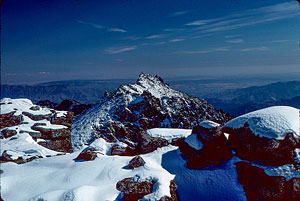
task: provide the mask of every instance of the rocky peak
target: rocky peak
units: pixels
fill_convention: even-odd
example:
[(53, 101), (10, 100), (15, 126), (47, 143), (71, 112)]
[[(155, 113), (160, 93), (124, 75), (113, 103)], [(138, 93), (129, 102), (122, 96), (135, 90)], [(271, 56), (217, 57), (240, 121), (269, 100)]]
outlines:
[(138, 134), (147, 129), (154, 128), (186, 128), (190, 129), (197, 125), (204, 120), (211, 120), (222, 124), (231, 119), (230, 115), (216, 109), (206, 101), (175, 90), (165, 83), (160, 77), (142, 73), (139, 77), (136, 84), (123, 85), (118, 89), (102, 99), (99, 103), (75, 119), (72, 129), (73, 146), (76, 150), (84, 144), (89, 144), (99, 137), (105, 139), (113, 139), (114, 143), (119, 141), (126, 143), (134, 149), (140, 146), (132, 147), (132, 144), (138, 145)]
[(139, 76), (138, 81), (137, 79), (137, 84), (141, 85), (142, 86), (147, 87), (153, 85), (166, 85), (163, 79), (157, 75), (153, 75), (142, 73)]

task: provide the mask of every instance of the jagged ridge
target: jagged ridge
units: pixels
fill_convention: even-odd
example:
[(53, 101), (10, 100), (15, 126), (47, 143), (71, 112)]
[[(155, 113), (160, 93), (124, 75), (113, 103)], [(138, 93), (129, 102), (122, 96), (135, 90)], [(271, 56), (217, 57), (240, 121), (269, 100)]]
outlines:
[(73, 146), (76, 150), (85, 144), (89, 144), (95, 139), (100, 137), (109, 142), (123, 142), (134, 149), (137, 141), (138, 132), (148, 129), (157, 127), (178, 128), (192, 128), (205, 119), (214, 121), (222, 124), (231, 118), (230, 114), (217, 110), (206, 101), (172, 89), (160, 77), (142, 73), (135, 84), (124, 85), (119, 87), (120, 88), (110, 94), (106, 93), (105, 97), (102, 98), (99, 103), (75, 119), (72, 128), (72, 140)]

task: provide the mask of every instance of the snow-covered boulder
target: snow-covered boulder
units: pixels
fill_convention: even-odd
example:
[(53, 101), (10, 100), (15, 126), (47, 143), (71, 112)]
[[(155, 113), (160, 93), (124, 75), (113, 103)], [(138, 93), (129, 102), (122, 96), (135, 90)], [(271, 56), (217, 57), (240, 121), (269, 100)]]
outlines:
[(60, 152), (72, 152), (72, 146), (70, 137), (71, 133), (71, 126), (73, 119), (73, 114), (65, 111), (59, 111), (35, 105), (28, 99), (19, 99), (3, 98), (1, 101), (0, 119), (1, 131), (1, 149), (2, 161), (12, 161), (18, 163), (26, 162), (32, 159), (61, 154)]
[(281, 165), (294, 162), (294, 149), (299, 146), (299, 109), (285, 106), (275, 106), (249, 113), (233, 119), (224, 125), (223, 132), (229, 133), (229, 140), (232, 147), (240, 158), (251, 161), (262, 161), (264, 165)]
[(141, 156), (135, 156), (134, 158), (129, 161), (129, 168), (132, 169), (140, 167), (145, 165), (145, 162)]
[(288, 133), (293, 133), (295, 137), (300, 138), (299, 128), (300, 130), (300, 124), (299, 109), (287, 106), (274, 106), (248, 113), (233, 119), (226, 123), (224, 127), (225, 128), (234, 130), (245, 127), (245, 123), (253, 134), (257, 136), (272, 139), (283, 140)]
[(232, 154), (227, 140), (225, 136), (222, 132), (218, 124), (213, 122), (206, 122), (201, 123), (192, 130), (192, 134), (186, 138), (180, 147), (180, 150), (186, 158), (188, 167), (192, 168), (196, 168), (196, 169), (205, 167), (211, 165), (218, 165), (231, 158)]
[[(295, 201), (300, 200), (300, 179), (295, 177), (287, 179), (284, 174), (280, 175), (268, 175), (264, 169), (256, 166), (251, 165), (250, 163), (244, 162), (238, 162), (236, 165), (238, 174), (239, 176), (239, 180), (243, 186), (245, 190), (246, 195), (249, 201), (280, 201), (286, 201), (284, 200)], [(284, 171), (285, 173), (288, 171)]]

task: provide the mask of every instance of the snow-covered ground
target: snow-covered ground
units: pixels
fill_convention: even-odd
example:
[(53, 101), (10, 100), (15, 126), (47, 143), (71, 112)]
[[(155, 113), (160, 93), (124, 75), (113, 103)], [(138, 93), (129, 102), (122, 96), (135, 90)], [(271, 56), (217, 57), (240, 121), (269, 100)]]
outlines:
[(234, 128), (235, 129), (243, 127), (246, 122), (249, 124), (249, 127), (254, 134), (268, 138), (283, 139), (287, 133), (293, 133), (296, 137), (300, 137), (300, 133), (299, 132), (300, 126), (299, 109), (287, 106), (274, 106), (252, 112), (246, 114), (238, 117), (226, 123), (224, 127)]
[(124, 178), (133, 177), (138, 181), (153, 180), (157, 181), (153, 193), (146, 196), (145, 198), (156, 200), (165, 195), (170, 196), (169, 188), (170, 182), (175, 176), (163, 169), (161, 165), (162, 155), (177, 148), (173, 146), (170, 146), (161, 148), (149, 154), (141, 155), (146, 163), (144, 167), (132, 169), (125, 168), (133, 157), (100, 155), (93, 161), (75, 162), (74, 160), (80, 152), (80, 151), (65, 155), (42, 159), (38, 159), (28, 163), (20, 165), (13, 163), (5, 163), (0, 166), (3, 171), (1, 178), (1, 190), (2, 198), (7, 201), (19, 201), (30, 200), (35, 201), (42, 198), (48, 201), (69, 201), (73, 200), (90, 201), (105, 201), (109, 200), (114, 201), (120, 192), (116, 188), (116, 183)]
[(220, 166), (216, 167), (210, 167), (198, 170), (193, 169), (189, 169), (186, 165), (186, 161), (182, 159), (181, 154), (179, 150), (174, 150), (164, 154), (162, 158), (162, 166), (172, 174), (176, 175), (174, 180), (178, 185), (177, 192), (181, 201), (194, 201), (198, 200), (205, 201), (219, 200), (234, 201), (246, 201), (247, 199), (245, 194), (243, 188), (238, 179), (238, 174), (235, 165), (236, 162), (241, 161), (235, 157), (230, 160), (224, 164)]
[(150, 136), (155, 137), (159, 137), (168, 140), (170, 142), (172, 142), (172, 140), (181, 138), (185, 138), (191, 134), (192, 130), (193, 129), (184, 129), (166, 128), (155, 128), (147, 130), (147, 132)]

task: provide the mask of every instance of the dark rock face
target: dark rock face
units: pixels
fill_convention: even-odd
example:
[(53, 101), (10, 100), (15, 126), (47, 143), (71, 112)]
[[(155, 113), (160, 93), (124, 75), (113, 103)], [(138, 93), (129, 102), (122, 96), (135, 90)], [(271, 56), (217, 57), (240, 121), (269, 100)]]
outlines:
[(32, 161), (33, 160), (38, 158), (42, 158), (38, 156), (26, 157), (22, 158), (24, 157), (19, 157), (15, 159), (13, 158), (11, 154), (8, 153), (8, 150), (5, 150), (2, 154), (1, 158), (0, 159), (0, 163), (3, 162), (13, 162), (19, 164), (21, 164)]
[(180, 146), (180, 150), (187, 159), (187, 164), (189, 168), (196, 169), (202, 168), (211, 165), (219, 165), (225, 161), (229, 160), (233, 155), (231, 151), (227, 140), (225, 136), (221, 131), (219, 127), (213, 128), (208, 129), (200, 126), (196, 126), (192, 131), (193, 134), (197, 134), (198, 139), (203, 143), (203, 149), (197, 150), (191, 147), (184, 141)]
[(11, 113), (4, 114), (0, 114), (0, 129), (7, 127), (10, 127), (15, 126), (21, 123), (22, 119), (23, 119), (21, 115), (15, 116), (14, 115), (15, 112), (11, 112)]
[(169, 144), (167, 140), (157, 137), (153, 137), (149, 135), (145, 132), (140, 132), (138, 142), (137, 148), (136, 149), (137, 153), (142, 154), (150, 153), (151, 152), (161, 147), (166, 146)]
[(91, 148), (87, 148), (85, 149), (79, 154), (75, 160), (77, 161), (78, 159), (78, 161), (81, 160), (90, 161), (95, 160), (97, 156), (97, 153), (96, 149)]
[(64, 100), (59, 104), (52, 102), (48, 100), (42, 100), (44, 101), (39, 101), (35, 104), (42, 106), (50, 108), (57, 110), (73, 112), (75, 116), (79, 115), (79, 114), (83, 113), (93, 105), (91, 104), (82, 104), (74, 100)]
[(1, 131), (4, 137), (4, 138), (8, 138), (13, 136), (17, 134), (17, 131), (14, 130), (4, 129)]
[[(115, 142), (120, 141), (125, 143), (129, 146), (133, 148), (131, 144), (135, 144), (139, 141), (140, 136), (136, 134), (151, 128), (192, 128), (199, 124), (202, 120), (210, 120), (223, 124), (232, 118), (229, 114), (215, 108), (206, 101), (172, 89), (159, 77), (145, 74), (141, 74), (136, 84), (130, 84), (126, 86), (122, 86), (117, 90), (107, 95), (100, 100), (98, 104), (94, 106), (84, 113), (78, 116), (75, 120), (72, 129), (72, 134), (75, 140), (74, 146), (79, 148), (83, 144), (89, 144), (95, 139), (100, 137), (109, 142)], [(80, 139), (83, 132), (91, 137), (84, 142), (78, 139), (78, 144), (76, 144), (76, 135)], [(108, 114), (105, 116), (101, 115), (101, 118), (93, 118), (104, 112)], [(88, 129), (82, 128), (82, 124), (87, 125)]]
[(42, 100), (44, 101), (39, 101), (36, 103), (37, 105), (49, 108), (55, 109), (56, 108), (58, 104), (50, 101), (48, 100)]
[(285, 200), (293, 201), (300, 200), (300, 179), (294, 178), (287, 182), (284, 177), (280, 176), (269, 176), (265, 173), (263, 169), (253, 166), (246, 162), (238, 162), (236, 165), (239, 177), (240, 182), (244, 187), (247, 197), (249, 201), (287, 201)]
[(74, 100), (63, 100), (60, 104), (55, 107), (56, 110), (70, 111), (74, 113), (75, 116), (84, 112), (92, 106), (92, 104), (82, 104)]
[(148, 182), (150, 181), (136, 182), (131, 179), (133, 178), (125, 178), (117, 183), (116, 186), (117, 190), (118, 190), (124, 193), (124, 198), (123, 196), (124, 201), (136, 201), (142, 198), (146, 195), (152, 193), (154, 183), (156, 183), (154, 181)]
[(232, 148), (236, 151), (236, 155), (241, 158), (247, 160), (254, 162), (262, 161), (264, 165), (273, 166), (278, 165), (282, 165), (290, 163), (293, 163), (294, 159), (294, 149), (299, 146), (299, 139), (295, 138), (292, 133), (286, 135), (285, 139), (281, 140), (267, 138), (263, 137), (255, 136), (247, 125), (239, 129), (223, 128), (223, 132), (230, 133), (229, 140)]
[(131, 160), (129, 162), (129, 168), (132, 169), (140, 167), (145, 165), (145, 162), (141, 156), (136, 156)]

